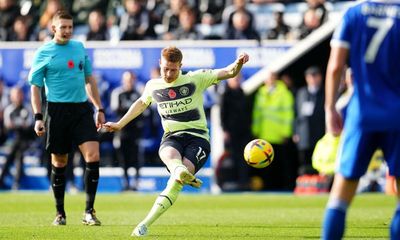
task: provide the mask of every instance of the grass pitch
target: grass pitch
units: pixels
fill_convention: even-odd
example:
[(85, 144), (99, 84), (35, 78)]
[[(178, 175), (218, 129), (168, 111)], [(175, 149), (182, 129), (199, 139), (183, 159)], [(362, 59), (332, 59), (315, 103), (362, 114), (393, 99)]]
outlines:
[[(289, 194), (280, 194), (264, 193), (260, 194), (240, 193), (238, 194), (205, 195), (199, 194), (182, 194), (173, 207), (162, 216), (149, 230), (149, 234), (146, 239), (245, 239), (319, 239), (321, 222), (328, 195), (312, 196), (297, 196)], [(0, 239), (64, 239), (69, 240), (82, 239), (86, 240), (95, 239), (130, 239), (130, 234), (134, 226), (145, 216), (155, 200), (157, 194), (124, 193), (111, 195), (105, 194), (98, 194), (96, 201), (97, 216), (102, 222), (102, 226), (96, 227), (82, 226), (81, 221), (85, 200), (84, 194), (72, 195), (66, 195), (67, 226), (51, 226), (55, 213), (52, 195), (48, 192), (35, 193), (23, 192), (18, 193), (0, 192)], [(395, 205), (395, 198), (381, 194), (365, 194), (357, 196), (348, 214), (346, 239), (388, 239), (388, 227)]]

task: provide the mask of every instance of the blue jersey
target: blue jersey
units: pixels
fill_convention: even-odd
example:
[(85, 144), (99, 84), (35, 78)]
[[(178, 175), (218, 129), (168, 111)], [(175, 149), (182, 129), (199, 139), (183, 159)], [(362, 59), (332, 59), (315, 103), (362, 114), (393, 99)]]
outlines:
[(90, 62), (83, 46), (81, 42), (71, 40), (65, 45), (58, 44), (54, 41), (50, 41), (39, 48), (35, 54), (34, 58), (28, 79), (30, 84), (40, 87), (45, 86), (47, 101), (52, 102), (69, 102), (76, 103), (88, 101), (85, 89), (85, 80), (86, 76), (90, 76), (92, 71)]
[(349, 49), (349, 63), (353, 73), (354, 85), (354, 94), (349, 103), (345, 126), (354, 126), (364, 130), (378, 131), (383, 130), (400, 130), (400, 63), (399, 59), (400, 53), (400, 1), (391, 0), (393, 1), (363, 1), (348, 9), (344, 16), (342, 23), (336, 30), (331, 41), (331, 45), (344, 47)]

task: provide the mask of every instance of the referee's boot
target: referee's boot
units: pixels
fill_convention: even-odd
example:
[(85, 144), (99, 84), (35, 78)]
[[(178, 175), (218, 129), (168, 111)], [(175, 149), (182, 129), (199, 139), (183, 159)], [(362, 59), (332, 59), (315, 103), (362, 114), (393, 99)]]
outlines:
[(66, 225), (66, 216), (62, 214), (58, 213), (57, 213), (56, 217), (53, 222), (52, 225), (56, 226), (65, 225)]
[(90, 211), (85, 212), (83, 217), (82, 222), (84, 225), (93, 226), (100, 226), (101, 224), (100, 220), (96, 217), (96, 213), (94, 209), (88, 210)]

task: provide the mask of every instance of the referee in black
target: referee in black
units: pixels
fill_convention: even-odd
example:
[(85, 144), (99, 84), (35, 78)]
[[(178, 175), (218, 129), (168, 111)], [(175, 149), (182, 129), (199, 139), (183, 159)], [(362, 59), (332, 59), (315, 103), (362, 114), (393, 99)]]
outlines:
[[(65, 173), (68, 156), (73, 142), (77, 144), (86, 162), (86, 166), (84, 178), (86, 195), (86, 206), (83, 221), (84, 225), (102, 225), (95, 215), (94, 204), (99, 178), (99, 160), (100, 160), (98, 135), (96, 129), (100, 129), (105, 121), (104, 111), (100, 99), (96, 81), (92, 75), (91, 64), (82, 43), (71, 39), (73, 30), (73, 22), (70, 14), (60, 11), (55, 14), (52, 24), (52, 30), (54, 34), (54, 38), (39, 48), (35, 54), (32, 66), (29, 75), (29, 82), (31, 86), (31, 101), (35, 118), (34, 130), (38, 136), (43, 136), (47, 131), (46, 149), (51, 155), (52, 168), (51, 173), (51, 182), (55, 199), (57, 213), (52, 225), (66, 225), (66, 215), (64, 207), (64, 198), (66, 182)], [(41, 93), (41, 87), (45, 88), (47, 102), (46, 113), (46, 123), (42, 114)], [(88, 101), (88, 96), (96, 109), (95, 118), (93, 120), (93, 108)]]

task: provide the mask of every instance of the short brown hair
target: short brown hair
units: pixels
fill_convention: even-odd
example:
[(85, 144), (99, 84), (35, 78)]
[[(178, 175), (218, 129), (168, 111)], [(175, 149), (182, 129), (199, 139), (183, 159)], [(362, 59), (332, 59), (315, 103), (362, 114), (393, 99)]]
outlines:
[(174, 46), (169, 46), (171, 47), (166, 47), (163, 49), (161, 54), (167, 61), (176, 63), (179, 62), (179, 63), (182, 62), (183, 56), (181, 50)]
[(72, 20), (73, 19), (71, 15), (67, 12), (63, 10), (60, 10), (56, 12), (53, 17), (53, 22), (59, 20), (59, 19), (63, 19)]

